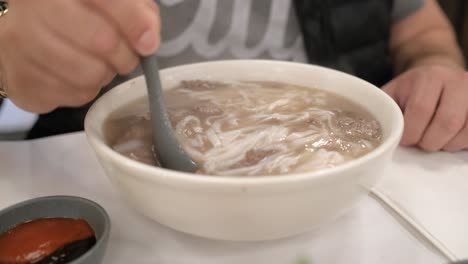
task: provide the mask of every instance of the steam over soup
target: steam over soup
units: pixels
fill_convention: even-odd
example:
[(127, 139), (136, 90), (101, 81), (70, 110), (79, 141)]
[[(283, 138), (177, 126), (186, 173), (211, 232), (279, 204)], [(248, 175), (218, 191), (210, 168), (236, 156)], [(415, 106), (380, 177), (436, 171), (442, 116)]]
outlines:
[[(179, 139), (187, 153), (196, 161), (202, 174), (247, 176), (252, 175), (275, 175), (317, 170), (335, 166), (370, 152), (380, 144), (382, 135), (379, 123), (361, 107), (339, 96), (321, 90), (275, 82), (216, 82), (192, 80), (181, 82), (179, 86), (164, 93), (171, 121)], [(113, 113), (106, 123), (107, 142), (117, 151), (135, 160), (154, 165), (147, 99), (143, 98)]]

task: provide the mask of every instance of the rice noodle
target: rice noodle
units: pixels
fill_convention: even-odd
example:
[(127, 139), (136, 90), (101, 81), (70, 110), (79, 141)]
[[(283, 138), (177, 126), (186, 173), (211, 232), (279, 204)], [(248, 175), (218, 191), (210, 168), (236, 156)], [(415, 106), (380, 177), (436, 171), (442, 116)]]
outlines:
[[(199, 91), (194, 89), (190, 93), (183, 91), (192, 100), (207, 100), (223, 107), (225, 115), (207, 117), (204, 123), (206, 129), (203, 136), (213, 147), (204, 149), (198, 149), (197, 156), (203, 155), (203, 170), (207, 172), (222, 175), (254, 175), (260, 172), (269, 174), (274, 173), (288, 173), (294, 170), (315, 169), (336, 165), (346, 160), (345, 154), (334, 151), (329, 151), (322, 148), (334, 143), (338, 146), (344, 143), (339, 138), (333, 142), (330, 138), (330, 134), (334, 135), (337, 129), (333, 121), (338, 112), (325, 105), (330, 96), (326, 93), (317, 91), (313, 93), (310, 89), (302, 89), (292, 86), (288, 87), (290, 92), (286, 93), (280, 89), (274, 89), (257, 83), (237, 84), (237, 89), (215, 89), (211, 91)], [(254, 165), (243, 167), (233, 167), (244, 159), (248, 151), (254, 149), (271, 149), (273, 144), (278, 151), (274, 154), (266, 157)], [(193, 125), (198, 125), (200, 120), (195, 121), (192, 116), (188, 116), (176, 124), (177, 130), (193, 130)], [(360, 142), (359, 148), (371, 149), (373, 145), (369, 140)], [(304, 123), (311, 118), (318, 120), (323, 126), (319, 127)], [(304, 155), (299, 154), (305, 150), (306, 145), (310, 148), (318, 148), (315, 152)], [(200, 143), (188, 140), (194, 149), (200, 148)], [(287, 110), (292, 108), (300, 110), (296, 111)], [(226, 127), (235, 127), (232, 130)]]
[[(167, 92), (171, 118), (176, 132), (185, 150), (197, 162), (202, 173), (214, 175), (259, 175), (280, 174), (316, 170), (334, 166), (363, 155), (375, 148), (380, 142), (381, 131), (379, 127), (375, 138), (369, 138), (366, 133), (349, 133), (350, 129), (359, 128), (362, 124), (344, 123), (350, 127), (343, 127), (336, 120), (350, 113), (353, 122), (359, 118), (367, 123), (375, 119), (359, 107), (335, 95), (314, 89), (278, 83), (260, 82), (237, 82), (217, 84), (213, 83), (195, 83), (193, 90), (188, 82), (183, 85)], [(190, 109), (202, 102), (221, 108), (223, 114), (214, 115), (212, 110), (198, 114)], [(116, 151), (123, 152), (142, 146), (142, 141), (131, 141), (115, 146)]]
[(133, 139), (128, 141), (114, 146), (114, 150), (118, 152), (129, 152), (136, 149), (141, 147), (145, 145), (145, 142), (141, 140), (135, 139)]

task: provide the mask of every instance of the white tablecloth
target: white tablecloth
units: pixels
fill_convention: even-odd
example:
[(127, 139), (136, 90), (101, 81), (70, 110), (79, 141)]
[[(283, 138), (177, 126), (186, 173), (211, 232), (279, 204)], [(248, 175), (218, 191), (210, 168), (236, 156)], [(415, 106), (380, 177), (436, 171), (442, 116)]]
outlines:
[(452, 260), (468, 259), (468, 152), (450, 153), (443, 152), (433, 153), (424, 153), (416, 149), (409, 149), (399, 148), (395, 154), (394, 159), (387, 169), (386, 175), (374, 190), (381, 198), (430, 241)]
[(176, 232), (147, 219), (134, 211), (118, 196), (105, 176), (86, 140), (84, 134), (79, 133), (27, 142), (10, 142), (0, 143), (0, 208), (34, 197), (52, 195), (76, 195), (91, 199), (102, 205), (110, 215), (112, 223), (110, 242), (104, 263), (115, 264), (137, 263), (180, 264), (210, 263), (217, 264), (242, 264), (246, 263), (265, 264), (293, 264), (300, 258), (306, 258), (312, 263), (338, 264), (343, 263), (372, 264), (381, 263), (441, 264), (447, 262), (438, 252), (412, 232), (388, 210), (374, 198), (370, 197), (363, 200), (353, 211), (334, 222), (306, 234), (283, 240), (258, 243), (232, 243), (207, 240)]

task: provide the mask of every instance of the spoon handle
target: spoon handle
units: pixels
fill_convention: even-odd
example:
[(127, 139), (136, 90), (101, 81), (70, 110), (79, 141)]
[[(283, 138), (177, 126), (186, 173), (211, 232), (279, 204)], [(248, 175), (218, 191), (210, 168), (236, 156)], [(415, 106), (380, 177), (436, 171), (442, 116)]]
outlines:
[(187, 172), (195, 172), (197, 168), (196, 164), (186, 153), (178, 141), (176, 137), (167, 113), (160, 82), (159, 69), (157, 62), (156, 55), (154, 54), (149, 56), (141, 58), (141, 63), (147, 86), (152, 128), (153, 128), (154, 154), (155, 153), (162, 167)]

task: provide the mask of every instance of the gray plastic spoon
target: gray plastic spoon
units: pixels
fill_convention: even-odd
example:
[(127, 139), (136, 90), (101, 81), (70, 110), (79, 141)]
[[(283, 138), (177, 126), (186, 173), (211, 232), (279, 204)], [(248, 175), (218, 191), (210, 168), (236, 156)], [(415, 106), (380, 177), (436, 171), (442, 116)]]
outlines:
[(141, 58), (141, 62), (147, 86), (151, 119), (151, 123), (153, 130), (153, 138), (155, 158), (160, 164), (164, 168), (186, 172), (195, 172), (197, 169), (197, 165), (184, 150), (178, 141), (168, 116), (162, 92), (156, 55), (155, 54)]

